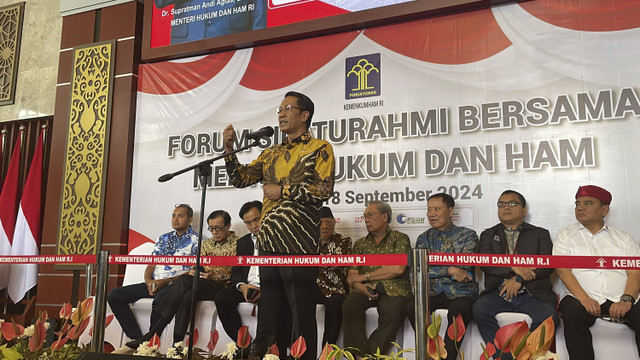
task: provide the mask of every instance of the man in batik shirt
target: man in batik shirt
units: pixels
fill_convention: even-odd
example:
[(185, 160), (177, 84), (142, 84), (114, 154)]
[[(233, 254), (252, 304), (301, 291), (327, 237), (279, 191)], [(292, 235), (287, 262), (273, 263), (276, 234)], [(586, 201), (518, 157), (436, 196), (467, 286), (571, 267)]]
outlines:
[[(454, 317), (461, 315), (466, 327), (472, 317), (472, 307), (475, 300), (478, 296), (478, 284), (475, 280), (475, 269), (469, 266), (437, 265), (430, 265), (428, 269), (429, 281), (429, 313), (439, 309), (448, 309), (447, 317), (449, 325), (453, 323)], [(475, 253), (479, 239), (476, 232), (470, 229), (454, 225), (452, 221), (455, 203), (454, 199), (449, 194), (441, 193), (429, 197), (427, 205), (427, 217), (431, 228), (421, 234), (417, 239), (416, 248), (428, 249), (429, 253)], [(456, 359), (458, 354), (454, 340), (447, 336), (445, 340), (446, 359)], [(408, 308), (408, 315), (410, 321), (415, 330), (415, 304), (413, 299)]]
[[(393, 340), (404, 321), (406, 314), (406, 308), (412, 296), (407, 265), (391, 265), (377, 266), (354, 266), (348, 270), (348, 281), (351, 291), (343, 305), (343, 316), (344, 346), (352, 348), (355, 356), (359, 358), (368, 354), (375, 354), (379, 348), (380, 353), (386, 353), (389, 349)], [(388, 204), (378, 201), (373, 201), (367, 206), (363, 215), (368, 233), (366, 237), (357, 240), (353, 249), (353, 254), (408, 254), (411, 250), (409, 238), (406, 234), (393, 230), (388, 226), (392, 219), (392, 210)], [(365, 313), (367, 309), (376, 306), (379, 315), (378, 326), (367, 339), (365, 330)]]
[[(323, 266), (319, 268), (317, 282), (318, 286), (317, 303), (325, 305), (325, 310), (324, 331), (322, 345), (327, 344), (336, 344), (340, 331), (342, 323), (342, 305), (347, 295), (347, 268), (343, 266)], [(350, 237), (344, 236), (335, 232), (336, 221), (330, 208), (326, 206), (322, 208), (322, 216), (320, 228), (320, 255), (342, 255), (351, 254), (352, 241)]]
[[(318, 255), (320, 212), (323, 203), (332, 195), (334, 183), (334, 158), (332, 146), (326, 141), (313, 138), (309, 130), (314, 110), (314, 104), (306, 95), (295, 92), (288, 92), (277, 110), (279, 129), (288, 136), (280, 143), (267, 148), (250, 165), (241, 165), (234, 154), (225, 158), (227, 173), (233, 186), (243, 188), (261, 182), (264, 195), (261, 225), (256, 245), (261, 256), (296, 255)], [(317, 267), (266, 267), (260, 267), (261, 287), (261, 308), (270, 311), (259, 311), (256, 337), (250, 357), (262, 358), (269, 347), (276, 342), (281, 323), (291, 326), (293, 338), (304, 336), (308, 348), (302, 358), (316, 360), (317, 344), (317, 332), (315, 314), (316, 303), (312, 295), (316, 289)], [(226, 153), (231, 152), (236, 142), (236, 134), (232, 125), (228, 125), (223, 132)], [(286, 354), (287, 344), (278, 344), (280, 354)]]

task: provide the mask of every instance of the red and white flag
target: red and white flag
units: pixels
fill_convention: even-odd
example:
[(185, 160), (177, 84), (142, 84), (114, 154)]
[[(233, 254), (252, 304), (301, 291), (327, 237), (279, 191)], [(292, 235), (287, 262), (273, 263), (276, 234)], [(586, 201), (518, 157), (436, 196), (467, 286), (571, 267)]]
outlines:
[[(20, 136), (18, 136), (12, 156), (9, 164), (9, 168), (0, 194), (0, 255), (11, 255), (12, 240), (13, 238), (17, 215), (19, 182), (20, 154)], [(2, 264), (0, 267), (0, 289), (7, 287), (9, 283), (11, 264)]]
[[(43, 135), (41, 130), (36, 146), (35, 151), (25, 185), (23, 189), (22, 196), (16, 222), (11, 252), (12, 256), (39, 255), (39, 248), (41, 240), (41, 199), (42, 179)], [(38, 264), (12, 264), (11, 268), (10, 281), (8, 287), (8, 293), (11, 299), (16, 303), (24, 297), (25, 293), (37, 284), (38, 274)]]

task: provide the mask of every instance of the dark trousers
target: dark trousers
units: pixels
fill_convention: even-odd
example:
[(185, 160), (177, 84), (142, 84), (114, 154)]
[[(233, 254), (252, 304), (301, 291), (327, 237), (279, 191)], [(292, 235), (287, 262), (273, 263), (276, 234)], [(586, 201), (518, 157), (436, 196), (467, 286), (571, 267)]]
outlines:
[[(475, 300), (467, 295), (452, 299), (448, 299), (445, 293), (441, 293), (434, 296), (429, 296), (429, 311), (432, 312), (438, 309), (448, 309), (447, 318), (449, 326), (453, 323), (454, 317), (461, 315), (466, 329), (472, 317), (472, 308)], [(445, 336), (444, 342), (447, 353), (447, 359), (457, 359), (458, 352), (456, 349), (456, 344), (449, 336)], [(415, 331), (415, 301), (413, 298), (407, 306), (407, 315)]]
[[(114, 315), (127, 337), (131, 339), (136, 339), (142, 337), (142, 331), (129, 305), (143, 298), (154, 298), (153, 302), (154, 306), (159, 301), (167, 294), (171, 286), (166, 286), (156, 293), (155, 297), (150, 295), (147, 287), (145, 283), (138, 283), (111, 290), (108, 295), (107, 300), (112, 310)], [(151, 313), (150, 325), (156, 323), (158, 314)]]
[(318, 287), (317, 289), (317, 304), (324, 304), (325, 308), (324, 325), (324, 332), (322, 342), (323, 347), (327, 343), (332, 344), (336, 344), (339, 336), (342, 324), (342, 306), (346, 296), (340, 294), (334, 293), (330, 297), (326, 297)]
[[(317, 347), (316, 304), (314, 295), (316, 286), (317, 267), (296, 267), (286, 266), (282, 267), (266, 266), (259, 268), (261, 288), (260, 309), (258, 313), (258, 323), (254, 345), (253, 354), (263, 357), (267, 350), (272, 344), (277, 343), (282, 358), (286, 358), (286, 350), (299, 336), (303, 336), (306, 342), (307, 350), (301, 358), (305, 360), (316, 360)], [(289, 255), (285, 254), (260, 251), (260, 256)]]
[[(344, 347), (351, 347), (359, 350), (359, 355), (374, 354), (378, 348), (381, 353), (386, 353), (389, 349), (398, 331), (403, 324), (406, 314), (406, 308), (410, 298), (402, 296), (388, 296), (380, 282), (377, 287), (377, 291), (379, 296), (378, 300), (373, 301), (361, 293), (356, 291), (351, 292), (349, 296), (345, 299), (343, 306), (343, 333)], [(365, 315), (367, 308), (377, 306), (378, 316), (378, 326), (367, 340), (366, 336), (365, 325), (366, 316)]]
[(221, 322), (225, 331), (229, 337), (235, 341), (237, 341), (238, 332), (243, 325), (240, 315), (238, 312), (238, 305), (246, 300), (240, 291), (234, 287), (229, 287), (220, 290), (217, 294), (214, 301), (215, 301), (219, 319)]
[[(589, 329), (595, 322), (597, 318), (589, 314), (579, 301), (572, 296), (568, 295), (563, 298), (559, 305), (559, 309), (564, 323), (564, 331), (566, 344), (570, 359), (590, 360), (594, 360), (594, 354), (592, 342), (592, 336)], [(640, 355), (640, 310), (638, 305), (634, 304), (631, 309), (624, 317), (627, 321), (626, 325), (635, 331), (639, 357)], [(614, 303), (608, 300), (600, 306), (602, 315), (609, 315), (609, 308)]]
[[(545, 320), (551, 315), (556, 328), (559, 323), (559, 319), (558, 312), (552, 304), (540, 300), (533, 295), (523, 294), (518, 296), (509, 301), (499, 295), (499, 290), (494, 291), (480, 296), (473, 306), (473, 316), (479, 329), (481, 335), (486, 344), (494, 341), (495, 334), (499, 328), (495, 315), (504, 312), (514, 312), (527, 314), (531, 317), (532, 321), (530, 328), (531, 331), (535, 329)], [(510, 354), (503, 354), (501, 359), (506, 360), (512, 359)]]
[[(175, 315), (174, 338), (174, 343), (184, 339), (190, 320), (190, 315), (192, 296), (192, 292), (193, 276), (186, 274), (179, 277), (172, 286), (168, 294), (154, 304), (153, 311), (157, 312), (161, 316), (163, 320), (151, 325), (150, 333), (155, 333), (160, 334)], [(196, 296), (196, 300), (214, 300), (217, 292), (223, 288), (221, 284), (213, 280), (199, 278)]]

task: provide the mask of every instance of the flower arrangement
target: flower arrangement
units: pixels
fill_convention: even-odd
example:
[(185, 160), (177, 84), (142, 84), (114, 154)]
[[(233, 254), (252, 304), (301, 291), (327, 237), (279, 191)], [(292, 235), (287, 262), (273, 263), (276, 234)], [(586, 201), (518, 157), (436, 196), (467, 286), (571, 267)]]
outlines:
[[(43, 360), (58, 360), (73, 359), (89, 349), (86, 345), (79, 345), (78, 340), (90, 323), (90, 316), (93, 305), (93, 298), (88, 298), (78, 304), (77, 308), (73, 310), (70, 304), (64, 304), (60, 311), (61, 326), (60, 331), (54, 333), (58, 339), (50, 344), (45, 344), (46, 332), (49, 327), (47, 311), (41, 311), (34, 324), (26, 328), (14, 322), (3, 322), (0, 326), (0, 352), (3, 358), (10, 360), (30, 360), (34, 359)], [(105, 327), (113, 320), (113, 314), (106, 318)]]
[[(479, 360), (500, 359), (504, 353), (509, 353), (517, 360), (547, 360), (558, 359), (557, 355), (548, 351), (554, 338), (555, 329), (552, 317), (548, 317), (538, 328), (531, 332), (526, 321), (517, 322), (501, 327), (496, 333), (493, 343), (481, 344), (483, 352)], [(427, 351), (431, 359), (438, 360), (448, 357), (443, 340), (439, 334), (442, 318), (432, 314), (432, 321), (428, 328)], [(462, 317), (458, 314), (447, 330), (447, 336), (453, 340), (457, 350), (465, 332), (465, 328)], [(464, 360), (464, 353), (460, 351), (458, 356)]]

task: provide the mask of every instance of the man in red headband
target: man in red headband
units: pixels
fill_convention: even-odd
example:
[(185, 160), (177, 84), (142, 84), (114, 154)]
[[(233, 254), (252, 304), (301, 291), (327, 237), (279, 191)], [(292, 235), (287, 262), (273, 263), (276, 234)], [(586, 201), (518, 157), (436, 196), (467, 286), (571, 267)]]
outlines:
[[(620, 270), (574, 269), (556, 269), (567, 290), (558, 306), (564, 321), (564, 332), (568, 351), (571, 359), (589, 360), (594, 358), (591, 333), (589, 329), (598, 317), (617, 322), (623, 322), (636, 332), (636, 342), (640, 353), (640, 308), (636, 303), (640, 290), (640, 270)], [(640, 256), (640, 247), (630, 234), (614, 228), (606, 223), (604, 219), (608, 212), (612, 197), (608, 191), (598, 186), (587, 185), (579, 187), (575, 197), (575, 216), (579, 223), (562, 230), (556, 236), (553, 248), (553, 255), (600, 256)]]

